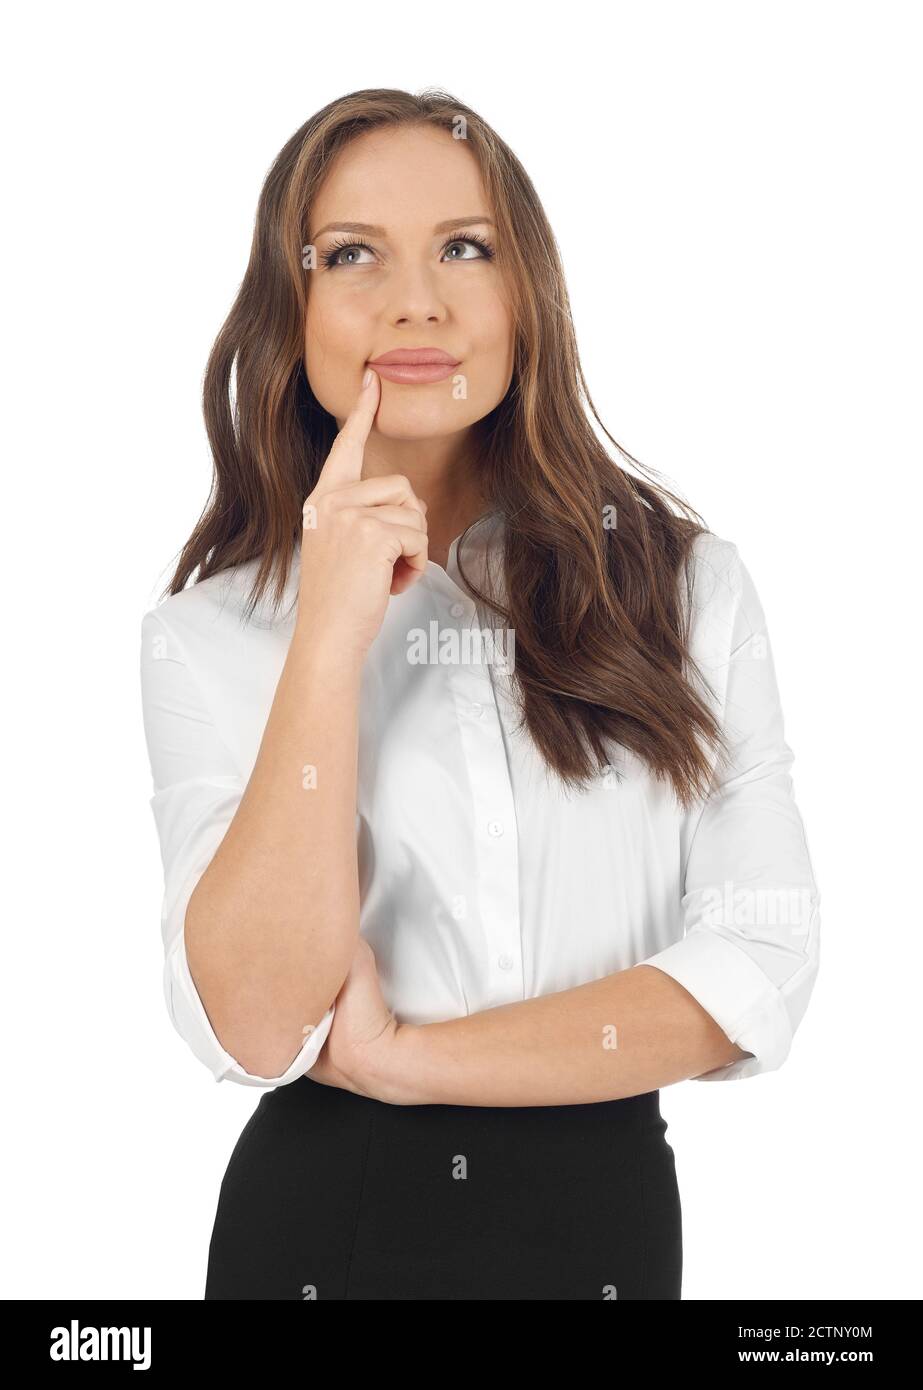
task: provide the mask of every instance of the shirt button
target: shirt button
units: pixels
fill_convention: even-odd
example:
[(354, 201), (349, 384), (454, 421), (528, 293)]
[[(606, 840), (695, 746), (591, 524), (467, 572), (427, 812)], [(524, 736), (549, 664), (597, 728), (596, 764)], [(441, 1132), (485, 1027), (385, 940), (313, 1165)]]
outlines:
[(487, 827), (489, 835), (493, 837), (498, 837), (502, 835), (504, 830), (503, 823), (498, 820), (493, 820), (489, 822)]
[(514, 962), (513, 957), (510, 955), (505, 953), (498, 956), (498, 964), (502, 970), (509, 970), (513, 968)]
[(463, 616), (465, 612), (465, 606), (461, 603), (457, 602), (451, 605), (450, 612), (451, 616), (455, 618), (459, 618)]
[(482, 704), (478, 703), (473, 703), (470, 711), (473, 718), (477, 719), (481, 718), (484, 712), (484, 708)]

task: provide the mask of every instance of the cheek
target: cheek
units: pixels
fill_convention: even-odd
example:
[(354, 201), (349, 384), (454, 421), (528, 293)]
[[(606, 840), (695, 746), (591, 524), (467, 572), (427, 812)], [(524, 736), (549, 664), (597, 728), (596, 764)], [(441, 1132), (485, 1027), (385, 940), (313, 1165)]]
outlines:
[(471, 327), (471, 341), (477, 345), (481, 351), (494, 353), (501, 357), (506, 353), (512, 332), (512, 319), (507, 304), (492, 287), (482, 293), (468, 296), (465, 306), (466, 318)]
[(362, 345), (369, 339), (367, 318), (348, 297), (327, 295), (315, 289), (309, 297), (305, 315), (305, 356), (308, 380), (316, 398), (328, 412), (339, 418), (345, 417), (352, 405), (354, 393), (352, 382), (362, 365)]
[(513, 356), (513, 321), (507, 305), (492, 292), (481, 297), (480, 302), (470, 302), (471, 317), (468, 321), (471, 325), (470, 342), (474, 361), (480, 363), (484, 370), (483, 386), (490, 391), (505, 390), (509, 380)]
[(326, 356), (337, 357), (351, 351), (356, 354), (357, 330), (361, 317), (357, 312), (356, 305), (337, 297), (326, 296), (322, 291), (314, 291), (309, 298), (305, 317), (306, 331), (306, 343), (309, 353), (312, 346)]

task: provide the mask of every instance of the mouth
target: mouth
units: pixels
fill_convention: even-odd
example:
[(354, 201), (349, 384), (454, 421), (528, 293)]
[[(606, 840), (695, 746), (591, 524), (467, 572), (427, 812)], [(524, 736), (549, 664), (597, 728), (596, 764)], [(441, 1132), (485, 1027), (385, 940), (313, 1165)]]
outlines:
[(401, 384), (425, 384), (442, 380), (450, 376), (460, 364), (458, 359), (439, 349), (428, 348), (394, 350), (368, 361), (367, 365), (375, 369), (382, 378)]

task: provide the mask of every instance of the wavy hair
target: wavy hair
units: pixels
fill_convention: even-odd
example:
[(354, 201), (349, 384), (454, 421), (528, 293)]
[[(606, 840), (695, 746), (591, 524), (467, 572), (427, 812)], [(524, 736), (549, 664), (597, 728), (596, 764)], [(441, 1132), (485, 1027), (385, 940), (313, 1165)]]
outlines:
[[(688, 629), (692, 583), (689, 561), (694, 538), (707, 529), (701, 516), (661, 484), (609, 434), (596, 412), (582, 371), (559, 250), (533, 184), (515, 154), (478, 114), (446, 92), (369, 89), (348, 94), (322, 108), (287, 141), (270, 168), (259, 198), (249, 262), (239, 292), (209, 356), (203, 386), (203, 408), (213, 463), (212, 491), (165, 590), (171, 594), (233, 566), (258, 560), (246, 608), (250, 614), (273, 584), (275, 604), (281, 602), (303, 523), (302, 510), (337, 434), (336, 420), (313, 397), (303, 361), (307, 283), (302, 261), (314, 198), (333, 160), (355, 137), (382, 126), (423, 125), (457, 132), (461, 119), (468, 148), (477, 160), (496, 223), (497, 255), (514, 300), (514, 370), (506, 397), (472, 432), (485, 495), (503, 521), (503, 596), (475, 585), (464, 572), (461, 541), (457, 549), (458, 567), (469, 588), (516, 637), (515, 686), (522, 719), (546, 764), (571, 787), (583, 787), (610, 765), (613, 744), (632, 751), (686, 808), (708, 791), (712, 769), (709, 749), (725, 749), (719, 724), (689, 679)], [(634, 476), (610, 456), (592, 427), (590, 415), (626, 461), (649, 477)], [(679, 588), (685, 574), (686, 603)]]

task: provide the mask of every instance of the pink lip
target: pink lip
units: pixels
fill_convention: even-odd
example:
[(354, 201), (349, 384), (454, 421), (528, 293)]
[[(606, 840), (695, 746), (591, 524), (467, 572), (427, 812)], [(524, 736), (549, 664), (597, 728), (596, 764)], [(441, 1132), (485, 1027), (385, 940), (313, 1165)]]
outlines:
[(453, 375), (457, 369), (458, 363), (450, 364), (432, 362), (421, 364), (406, 364), (384, 365), (380, 363), (371, 364), (380, 377), (386, 380), (402, 384), (426, 384), (441, 381)]
[(412, 366), (437, 365), (457, 366), (459, 361), (446, 352), (436, 348), (395, 349), (369, 360), (367, 364), (376, 368), (380, 366)]

